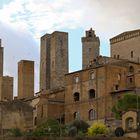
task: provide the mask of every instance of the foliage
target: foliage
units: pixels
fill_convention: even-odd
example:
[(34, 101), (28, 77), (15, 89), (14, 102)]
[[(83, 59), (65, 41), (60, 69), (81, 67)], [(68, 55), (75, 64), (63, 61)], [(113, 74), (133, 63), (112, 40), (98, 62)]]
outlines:
[(19, 128), (13, 128), (15, 129), (11, 129), (11, 131), (10, 131), (12, 136), (18, 137), (23, 135), (22, 134), (22, 133)]
[(83, 135), (83, 133), (86, 133), (89, 126), (85, 121), (81, 120), (77, 120), (73, 121), (69, 128), (69, 136)]
[(107, 127), (102, 123), (100, 122), (96, 122), (92, 124), (90, 128), (88, 128), (88, 134), (87, 132), (88, 136), (95, 136), (101, 134), (106, 134), (108, 131)]
[[(112, 110), (113, 113), (114, 111), (116, 119), (121, 119), (122, 112), (127, 111), (130, 109), (133, 109), (131, 108), (136, 109), (137, 107), (137, 105), (139, 105), (138, 108), (140, 108), (140, 98), (139, 96), (132, 94), (127, 94), (123, 96), (124, 97), (119, 100), (118, 101), (113, 107)], [(136, 103), (138, 103), (139, 101), (139, 104)]]
[(64, 135), (66, 127), (58, 122), (57, 120), (53, 119), (48, 119), (47, 121), (41, 124), (33, 131), (33, 135), (36, 136), (59, 136)]
[(71, 126), (73, 127), (70, 127), (69, 132), (69, 136), (72, 137), (76, 136), (77, 134), (77, 128), (75, 126)]

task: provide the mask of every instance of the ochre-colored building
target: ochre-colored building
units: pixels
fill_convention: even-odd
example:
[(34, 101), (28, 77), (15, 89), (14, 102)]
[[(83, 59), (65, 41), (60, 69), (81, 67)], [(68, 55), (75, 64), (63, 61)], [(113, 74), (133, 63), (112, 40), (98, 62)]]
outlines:
[[(114, 119), (114, 115), (112, 112), (112, 108), (115, 103), (125, 94), (132, 93), (139, 94), (140, 88), (140, 65), (139, 61), (140, 43), (140, 30), (126, 32), (119, 35), (111, 39), (110, 38), (111, 50), (111, 57), (104, 57), (99, 54), (100, 46), (100, 42), (99, 37), (96, 36), (95, 31), (91, 29), (86, 32), (86, 36), (82, 38), (82, 66), (83, 64), (82, 70), (69, 73), (65, 72), (65, 80), (62, 85), (57, 79), (59, 78), (52, 74), (55, 73), (61, 73), (62, 71), (57, 64), (54, 72), (53, 69), (49, 69), (49, 73), (47, 73), (48, 68), (53, 68), (53, 63), (46, 63), (52, 59), (59, 60), (64, 55), (56, 55), (54, 52), (53, 55), (48, 51), (41, 45), (41, 57), (43, 60), (41, 59), (41, 66), (40, 73), (46, 72), (51, 78), (44, 77), (43, 73), (40, 82), (41, 88), (41, 94), (43, 94), (46, 101), (42, 101), (42, 104), (48, 104), (40, 111), (44, 110), (45, 115), (43, 116), (46, 118), (53, 117), (57, 119), (62, 117), (60, 115), (64, 114), (65, 123), (69, 123), (78, 118), (88, 122), (89, 124), (96, 120), (104, 121), (102, 122), (112, 125), (112, 127), (119, 126), (120, 122), (113, 123)], [(50, 99), (55, 100), (55, 104), (60, 104), (56, 101), (63, 101), (64, 103), (61, 108), (57, 108), (57, 112), (55, 106), (51, 106)], [(56, 37), (53, 41), (55, 43), (55, 47), (60, 54), (63, 54), (63, 49), (61, 49), (60, 45)], [(41, 38), (41, 44), (44, 42), (43, 37), (49, 38), (57, 33), (55, 32), (50, 35), (46, 35)], [(51, 81), (55, 81), (57, 80), (59, 84), (58, 83), (56, 87), (50, 86)], [(41, 114), (40, 112), (37, 119), (41, 120)], [(50, 44), (50, 41), (46, 40), (45, 44)], [(42, 84), (45, 84), (46, 88), (42, 88)], [(48, 112), (48, 107), (50, 107), (51, 113)], [(66, 34), (61, 34), (64, 38)], [(66, 58), (65, 64), (68, 63)], [(50, 49), (54, 48), (50, 45)], [(63, 88), (63, 92), (59, 89)], [(44, 67), (42, 66), (44, 62)], [(59, 98), (54, 98), (57, 96)], [(62, 111), (64, 107), (64, 112)], [(40, 103), (41, 106), (41, 100)]]

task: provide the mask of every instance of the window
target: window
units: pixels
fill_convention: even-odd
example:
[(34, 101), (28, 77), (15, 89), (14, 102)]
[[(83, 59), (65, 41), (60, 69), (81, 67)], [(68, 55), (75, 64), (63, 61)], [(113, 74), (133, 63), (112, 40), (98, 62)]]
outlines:
[(134, 55), (132, 50), (131, 53), (131, 58), (133, 58), (133, 54)]
[(95, 77), (95, 76), (94, 72), (91, 72), (90, 74), (90, 78), (92, 81)]
[(80, 95), (77, 91), (76, 94), (75, 92), (73, 96), (74, 98), (75, 103), (77, 101), (79, 101)]
[(95, 90), (94, 89), (90, 89), (89, 92), (89, 99), (91, 99), (95, 98)]
[(90, 122), (91, 120), (95, 120), (96, 118), (96, 111), (94, 109), (90, 109), (92, 110), (89, 110), (89, 118)]
[(119, 89), (119, 85), (115, 85), (115, 90), (118, 90)]
[(134, 68), (135, 67), (131, 66), (129, 68), (129, 73), (134, 73)]
[(129, 78), (130, 83), (134, 82), (133, 81), (133, 79), (131, 78)]
[(80, 113), (78, 112), (74, 112), (74, 119), (79, 119), (80, 117)]
[(88, 37), (92, 37), (92, 33), (90, 32), (89, 31)]
[(115, 60), (116, 59), (116, 55), (114, 55)]
[(119, 59), (119, 57), (121, 56), (117, 55), (117, 59)]
[(34, 124), (36, 127), (37, 123), (37, 117), (35, 117), (34, 120)]

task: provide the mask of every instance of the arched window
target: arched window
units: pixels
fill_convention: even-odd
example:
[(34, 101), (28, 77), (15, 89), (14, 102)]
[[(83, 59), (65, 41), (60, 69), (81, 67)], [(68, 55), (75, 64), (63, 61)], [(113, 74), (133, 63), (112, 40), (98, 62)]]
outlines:
[(80, 113), (78, 112), (74, 112), (74, 119), (76, 119), (80, 118)]
[(74, 98), (75, 103), (77, 100), (78, 102), (80, 98), (80, 94), (77, 92), (75, 92), (73, 96)]
[(90, 89), (89, 92), (89, 99), (92, 99), (96, 97), (95, 90), (94, 89)]
[(132, 50), (131, 53), (131, 58), (133, 58), (133, 54), (134, 55)]
[(135, 67), (131, 66), (129, 68), (129, 73), (134, 73), (134, 68)]
[(96, 118), (96, 110), (92, 109), (90, 110), (89, 111), (89, 118), (90, 122), (91, 120), (95, 120)]

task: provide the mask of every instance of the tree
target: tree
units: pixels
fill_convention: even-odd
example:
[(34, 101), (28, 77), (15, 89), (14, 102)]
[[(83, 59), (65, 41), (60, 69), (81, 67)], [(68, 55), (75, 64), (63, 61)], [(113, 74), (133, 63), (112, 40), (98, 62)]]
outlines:
[(81, 133), (86, 133), (89, 126), (85, 121), (81, 120), (80, 120), (76, 119), (78, 120), (73, 121), (71, 125), (70, 124), (69, 133), (70, 136), (74, 136)]
[(58, 122), (57, 120), (53, 119), (49, 119), (45, 122), (44, 122), (41, 124), (34, 130), (33, 135), (38, 136), (60, 136), (64, 134), (66, 132), (64, 132), (66, 128), (67, 127), (63, 125)]
[(102, 123), (100, 122), (96, 122), (92, 124), (90, 128), (88, 128), (88, 136), (94, 136), (102, 134), (106, 134), (108, 131), (107, 127)]
[(122, 113), (122, 112), (127, 111), (130, 109), (137, 109), (137, 107), (140, 108), (140, 96), (139, 96), (132, 94), (129, 93), (129, 94), (124, 95), (123, 98), (122, 98), (119, 100), (118, 101), (113, 107), (112, 110), (113, 114), (114, 112), (115, 114), (116, 119), (121, 119)]

